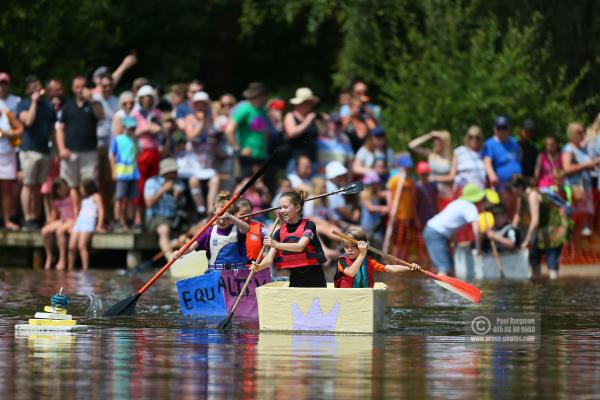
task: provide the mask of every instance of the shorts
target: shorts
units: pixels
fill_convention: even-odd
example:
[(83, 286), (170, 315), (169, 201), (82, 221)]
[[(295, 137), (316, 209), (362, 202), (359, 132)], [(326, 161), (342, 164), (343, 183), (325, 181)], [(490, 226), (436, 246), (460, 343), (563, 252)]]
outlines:
[(60, 171), (60, 177), (64, 179), (70, 187), (78, 187), (83, 179), (96, 179), (98, 160), (97, 150), (77, 153), (72, 152), (69, 160), (61, 160)]
[(10, 153), (0, 154), (0, 180), (16, 180), (17, 163), (16, 156), (15, 152), (8, 152)]
[(327, 286), (326, 280), (323, 269), (321, 265), (314, 265), (302, 267), (290, 268), (289, 287), (303, 287), (322, 288), (326, 288)]
[(31, 151), (21, 151), (19, 154), (19, 159), (21, 164), (21, 168), (23, 172), (23, 181), (24, 185), (32, 186), (33, 185), (42, 185), (48, 176), (50, 164), (50, 155), (41, 153), (29, 150)]
[(138, 195), (137, 185), (139, 181), (135, 180), (117, 180), (116, 185), (115, 198), (119, 200), (124, 199), (131, 200), (135, 199)]
[(171, 221), (171, 219), (166, 217), (156, 216), (155, 216), (146, 221), (146, 226), (149, 231), (153, 232), (157, 230), (159, 226), (165, 224), (170, 227)]
[(73, 228), (73, 232), (88, 233), (93, 233), (95, 230), (96, 222), (94, 219), (84, 218), (77, 218), (77, 219)]

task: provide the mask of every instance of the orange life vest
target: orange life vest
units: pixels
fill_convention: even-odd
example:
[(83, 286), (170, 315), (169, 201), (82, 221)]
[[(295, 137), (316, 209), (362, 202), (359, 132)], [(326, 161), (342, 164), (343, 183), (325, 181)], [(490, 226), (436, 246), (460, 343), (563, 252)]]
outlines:
[(262, 248), (263, 243), (262, 232), (262, 224), (258, 222), (254, 221), (250, 221), (249, 226), (249, 230), (246, 234), (246, 250), (248, 262), (255, 261), (258, 257)]
[[(314, 232), (314, 237), (305, 248), (303, 252), (294, 252), (278, 249), (275, 261), (277, 269), (286, 269), (309, 266), (310, 265), (319, 265), (325, 263), (327, 260), (322, 249), (321, 244), (316, 232)], [(295, 231), (289, 232), (287, 223), (280, 228), (279, 239), (280, 243), (298, 243), (302, 237), (308, 219), (302, 219)]]

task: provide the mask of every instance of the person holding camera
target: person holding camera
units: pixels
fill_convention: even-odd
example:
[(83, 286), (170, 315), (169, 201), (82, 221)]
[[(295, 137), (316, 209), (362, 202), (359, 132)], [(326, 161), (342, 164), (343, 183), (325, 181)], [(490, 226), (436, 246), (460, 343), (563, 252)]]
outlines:
[(364, 144), (367, 139), (369, 132), (377, 126), (377, 121), (369, 110), (365, 105), (360, 97), (352, 97), (349, 106), (349, 115), (342, 117), (343, 129), (349, 137), (353, 150), (356, 153)]
[(56, 131), (56, 143), (61, 160), (60, 175), (68, 184), (70, 188), (70, 194), (77, 214), (79, 210), (80, 198), (78, 187), (83, 179), (96, 179), (98, 159), (97, 146), (97, 123), (104, 118), (104, 112), (101, 104), (92, 100), (92, 92), (86, 85), (86, 77), (77, 75), (72, 82), (72, 91), (74, 95), (74, 99), (68, 101), (63, 105)]
[(184, 189), (183, 185), (177, 181), (177, 162), (172, 158), (166, 158), (160, 161), (159, 168), (159, 175), (151, 177), (145, 183), (143, 195), (145, 200), (146, 210), (146, 226), (149, 231), (155, 231), (159, 236), (159, 245), (166, 258), (170, 259), (173, 250), (170, 242), (171, 224), (177, 214), (177, 201)]
[(283, 123), (284, 131), (284, 138), (290, 150), (290, 159), (286, 169), (287, 174), (293, 173), (299, 156), (304, 155), (308, 157), (314, 165), (312, 170), (316, 170), (317, 152), (317, 142), (319, 135), (316, 120), (321, 117), (313, 111), (314, 108), (319, 101), (318, 97), (314, 95), (311, 89), (306, 87), (301, 87), (296, 90), (295, 97), (290, 99), (290, 103), (294, 106), (292, 111), (288, 112), (284, 117)]

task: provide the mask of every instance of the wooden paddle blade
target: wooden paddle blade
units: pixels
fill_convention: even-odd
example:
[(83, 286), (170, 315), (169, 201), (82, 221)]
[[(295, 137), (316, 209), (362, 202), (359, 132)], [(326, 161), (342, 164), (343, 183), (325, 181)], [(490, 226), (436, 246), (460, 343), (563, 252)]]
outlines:
[(476, 304), (479, 303), (482, 296), (482, 291), (473, 285), (455, 278), (450, 277), (446, 276), (442, 276), (432, 273), (428, 271), (425, 271), (425, 275), (430, 278), (434, 280), (435, 283), (444, 288), (458, 295), (459, 295)]
[(233, 312), (230, 312), (225, 319), (221, 321), (217, 327), (217, 330), (223, 332), (231, 330), (232, 326), (232, 322)]
[(346, 195), (351, 194), (358, 193), (364, 190), (364, 186), (362, 182), (360, 181), (355, 181), (349, 183), (341, 188), (343, 191), (340, 193)]
[(130, 316), (135, 313), (135, 309), (137, 302), (141, 295), (140, 293), (136, 293), (135, 295), (131, 296), (120, 301), (107, 310), (104, 314), (104, 316)]

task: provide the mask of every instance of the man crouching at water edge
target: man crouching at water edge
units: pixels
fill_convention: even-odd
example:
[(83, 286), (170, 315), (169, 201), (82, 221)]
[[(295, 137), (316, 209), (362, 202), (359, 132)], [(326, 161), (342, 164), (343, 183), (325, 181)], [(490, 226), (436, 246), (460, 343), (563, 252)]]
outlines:
[(413, 269), (402, 265), (384, 265), (367, 255), (368, 250), (367, 235), (359, 228), (351, 228), (344, 234), (358, 241), (357, 245), (344, 241), (343, 244), (345, 255), (338, 257), (337, 270), (334, 279), (334, 284), (336, 288), (373, 288), (375, 282), (373, 275), (374, 271), (395, 273), (408, 271), (419, 268), (415, 263)]
[[(174, 252), (172, 258), (177, 259), (183, 255), (193, 250), (205, 250), (208, 260), (208, 268), (218, 270), (246, 268), (245, 267), (247, 261), (245, 244), (246, 238), (245, 234), (249, 231), (249, 225), (234, 215), (237, 211), (237, 205), (235, 204), (228, 208), (231, 214), (227, 212), (217, 219), (215, 225), (205, 231), (183, 254), (178, 250)], [(219, 210), (226, 205), (230, 198), (229, 192), (222, 192), (218, 194), (214, 207)]]
[(307, 196), (306, 192), (300, 189), (292, 191), (283, 193), (279, 199), (280, 215), (285, 223), (274, 233), (273, 238), (266, 236), (263, 243), (270, 248), (268, 255), (259, 263), (253, 264), (252, 269), (257, 272), (274, 263), (277, 269), (290, 269), (289, 287), (327, 287), (326, 281), (322, 266), (327, 260), (324, 254), (321, 243), (318, 237), (315, 224), (307, 219), (301, 218), (303, 206)]

